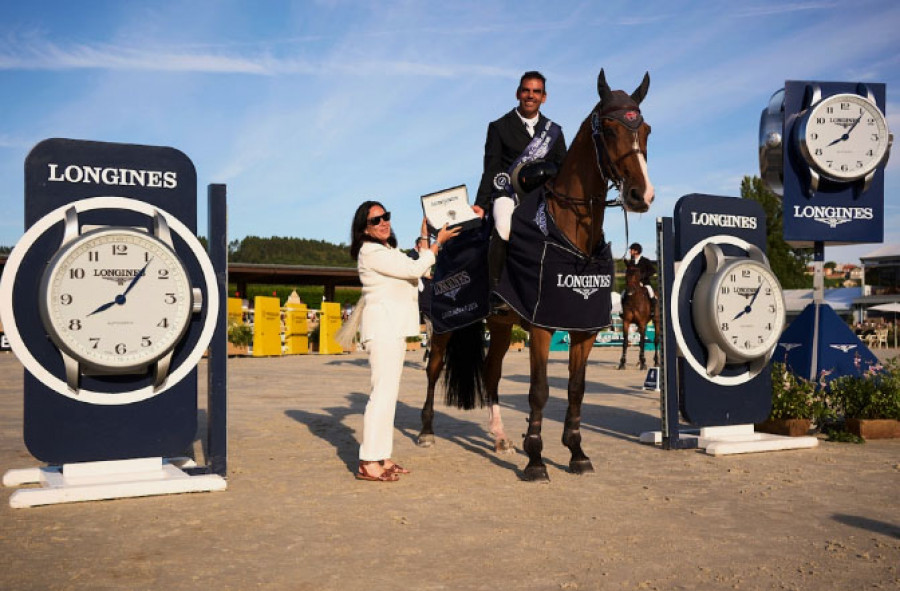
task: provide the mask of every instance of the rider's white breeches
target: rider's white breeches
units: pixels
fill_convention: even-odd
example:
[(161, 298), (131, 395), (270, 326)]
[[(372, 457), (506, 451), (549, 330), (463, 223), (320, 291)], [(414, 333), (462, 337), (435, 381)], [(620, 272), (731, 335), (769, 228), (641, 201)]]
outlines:
[(510, 233), (512, 215), (515, 208), (515, 202), (511, 197), (501, 196), (494, 199), (493, 204), (493, 213), (495, 225), (498, 234), (504, 241), (508, 241)]

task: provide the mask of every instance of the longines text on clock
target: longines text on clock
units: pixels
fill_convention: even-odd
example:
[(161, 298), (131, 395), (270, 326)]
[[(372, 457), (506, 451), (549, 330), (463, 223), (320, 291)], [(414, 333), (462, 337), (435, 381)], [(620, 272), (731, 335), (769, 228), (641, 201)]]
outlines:
[(55, 182), (83, 183), (116, 186), (138, 186), (154, 188), (174, 189), (178, 186), (177, 171), (142, 170), (71, 164), (60, 170), (60, 165), (56, 163), (48, 163), (48, 181)]

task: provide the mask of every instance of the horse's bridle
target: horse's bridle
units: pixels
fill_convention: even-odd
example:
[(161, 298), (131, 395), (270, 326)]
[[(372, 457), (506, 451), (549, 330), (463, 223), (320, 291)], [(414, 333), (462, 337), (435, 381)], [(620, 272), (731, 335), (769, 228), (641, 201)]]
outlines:
[[(545, 186), (546, 190), (561, 204), (568, 207), (589, 206), (591, 219), (593, 219), (593, 205), (602, 200), (604, 207), (622, 207), (625, 219), (626, 243), (628, 242), (628, 221), (624, 206), (623, 190), (625, 179), (618, 166), (624, 159), (635, 154), (643, 154), (646, 162), (647, 153), (640, 145), (639, 130), (644, 121), (637, 104), (617, 102), (599, 112), (595, 109), (590, 115), (592, 140), (595, 148), (598, 169), (602, 177), (607, 183), (606, 191), (603, 196), (586, 196), (581, 198), (575, 197), (558, 190), (553, 181), (548, 181)], [(605, 141), (601, 121), (610, 120), (625, 127), (632, 135), (632, 149), (613, 160)], [(618, 194), (617, 198), (608, 200), (604, 197), (611, 189), (616, 189)]]

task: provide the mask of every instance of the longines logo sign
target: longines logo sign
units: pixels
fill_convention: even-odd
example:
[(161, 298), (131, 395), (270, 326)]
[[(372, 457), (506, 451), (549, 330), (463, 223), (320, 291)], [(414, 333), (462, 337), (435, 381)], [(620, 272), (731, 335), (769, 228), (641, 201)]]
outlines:
[(557, 287), (562, 288), (562, 287), (569, 288), (578, 293), (587, 299), (601, 288), (609, 288), (611, 285), (611, 275), (587, 275), (557, 274)]
[(729, 228), (756, 229), (758, 224), (756, 216), (749, 216), (730, 214), (710, 213), (691, 211), (691, 225), (722, 227)]
[(47, 181), (52, 182), (85, 183), (99, 185), (122, 186), (137, 186), (153, 188), (174, 189), (178, 186), (177, 171), (143, 170), (72, 164), (65, 166), (55, 163), (49, 163)]
[(856, 220), (872, 220), (874, 216), (873, 208), (865, 207), (811, 206), (813, 205), (802, 206), (793, 205), (793, 217), (799, 219), (810, 219), (827, 225), (831, 228), (835, 228), (839, 225)]
[(457, 295), (462, 288), (471, 283), (472, 280), (467, 271), (461, 271), (433, 284), (433, 293), (438, 296), (445, 296), (455, 301)]

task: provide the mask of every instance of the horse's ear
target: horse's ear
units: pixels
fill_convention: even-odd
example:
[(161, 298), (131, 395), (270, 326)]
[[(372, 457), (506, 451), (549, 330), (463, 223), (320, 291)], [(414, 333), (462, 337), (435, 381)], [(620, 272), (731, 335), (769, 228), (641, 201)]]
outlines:
[(642, 102), (646, 95), (648, 91), (650, 80), (649, 76), (649, 72), (645, 72), (645, 75), (639, 87), (632, 93), (631, 97), (638, 105)]
[(601, 104), (607, 103), (611, 98), (611, 90), (606, 80), (604, 71), (602, 68), (598, 76), (598, 83), (597, 81), (598, 93), (601, 100)]

